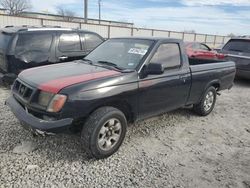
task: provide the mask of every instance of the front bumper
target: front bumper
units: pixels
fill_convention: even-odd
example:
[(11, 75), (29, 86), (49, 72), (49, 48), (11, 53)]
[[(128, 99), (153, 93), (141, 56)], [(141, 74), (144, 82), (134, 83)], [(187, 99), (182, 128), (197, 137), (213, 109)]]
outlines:
[(72, 118), (68, 118), (54, 121), (48, 121), (41, 119), (38, 118), (27, 112), (16, 100), (12, 95), (11, 97), (10, 97), (6, 100), (5, 104), (10, 107), (11, 110), (17, 118), (21, 123), (23, 127), (27, 129), (35, 132), (52, 133), (64, 132), (64, 131), (68, 130), (69, 126), (72, 124), (73, 120)]
[(240, 78), (250, 79), (250, 70), (237, 69), (236, 72), (236, 76)]

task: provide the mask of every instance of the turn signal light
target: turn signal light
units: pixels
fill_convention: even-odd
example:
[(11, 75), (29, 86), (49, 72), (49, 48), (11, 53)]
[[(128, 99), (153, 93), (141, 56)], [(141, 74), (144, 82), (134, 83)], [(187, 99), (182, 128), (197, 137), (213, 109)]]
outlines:
[(56, 94), (51, 101), (47, 109), (48, 112), (59, 112), (61, 110), (65, 103), (67, 99), (67, 96), (60, 94)]

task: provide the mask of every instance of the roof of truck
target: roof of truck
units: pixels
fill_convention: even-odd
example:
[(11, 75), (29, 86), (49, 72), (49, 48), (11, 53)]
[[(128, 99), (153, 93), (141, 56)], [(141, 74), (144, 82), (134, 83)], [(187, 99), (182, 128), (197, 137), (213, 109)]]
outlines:
[(154, 36), (150, 37), (138, 37), (135, 36), (131, 37), (117, 37), (112, 39), (134, 39), (147, 40), (151, 40), (158, 41), (162, 40), (166, 41), (164, 40), (176, 42), (181, 42), (184, 40), (180, 39), (173, 38), (163, 37), (152, 37)]

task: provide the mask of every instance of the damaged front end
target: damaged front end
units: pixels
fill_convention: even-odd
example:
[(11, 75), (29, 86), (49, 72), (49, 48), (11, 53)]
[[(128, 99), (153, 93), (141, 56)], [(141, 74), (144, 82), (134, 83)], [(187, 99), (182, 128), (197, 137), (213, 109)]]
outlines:
[[(37, 134), (42, 135), (51, 135), (51, 133), (64, 132), (69, 128), (73, 121), (73, 119), (71, 118), (60, 119), (60, 118), (51, 115), (51, 112), (58, 112), (63, 105), (61, 100), (55, 100), (59, 98), (54, 96), (58, 95), (53, 95), (48, 101), (48, 107), (41, 106), (46, 102), (48, 96), (44, 97), (40, 102), (41, 104), (35, 101), (39, 99), (39, 94), (37, 95), (40, 91), (29, 86), (23, 83), (18, 79), (14, 84), (12, 90), (12, 95), (7, 99), (5, 103), (9, 106), (14, 114), (21, 123), (24, 128), (28, 129)], [(51, 111), (47, 111), (47, 109), (50, 110)], [(65, 98), (62, 99), (65, 100)]]

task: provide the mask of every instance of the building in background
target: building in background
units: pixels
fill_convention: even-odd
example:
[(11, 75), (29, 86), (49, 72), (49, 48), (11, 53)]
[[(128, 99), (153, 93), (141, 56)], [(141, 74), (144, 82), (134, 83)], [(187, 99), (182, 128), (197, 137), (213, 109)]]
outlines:
[(181, 39), (187, 42), (199, 42), (204, 43), (211, 48), (216, 48), (226, 43), (231, 37), (218, 35), (204, 34), (187, 31), (182, 32), (178, 31), (165, 30), (149, 28), (138, 27), (131, 23), (115, 21), (107, 20), (101, 20), (99, 23), (99, 19), (89, 19), (87, 24), (84, 22), (84, 18), (71, 16), (70, 19), (65, 19), (65, 16), (62, 16), (54, 14), (46, 13), (24, 12), (18, 16), (14, 16), (8, 15), (6, 10), (0, 9), (0, 28), (8, 26), (20, 26), (24, 25), (31, 26), (39, 26), (37, 27), (46, 26), (52, 26), (68, 28), (83, 29), (95, 32), (102, 36), (103, 38), (124, 37), (136, 36), (143, 37), (168, 37), (172, 38)]
[[(22, 12), (20, 16), (28, 17), (33, 18), (48, 19), (64, 21), (64, 17), (56, 14), (44, 13), (28, 12), (24, 11), (26, 12)], [(110, 25), (126, 27), (133, 27), (134, 25), (133, 23), (121, 22), (118, 21), (102, 20), (99, 22), (99, 19), (90, 19), (92, 18), (88, 19), (88, 23), (93, 24), (97, 24)], [(84, 22), (84, 18), (80, 17), (72, 17), (72, 22)]]
[(7, 10), (2, 8), (0, 8), (0, 14), (7, 14)]
[[(33, 12), (23, 11), (19, 16), (34, 18), (46, 19), (62, 21), (64, 20), (64, 17), (60, 15), (48, 13), (41, 13)], [(98, 24), (109, 25), (125, 27), (133, 27), (134, 25), (134, 23), (125, 22), (115, 21), (107, 20), (103, 20), (99, 21), (99, 19), (93, 19), (89, 18), (88, 21), (88, 23), (93, 24)], [(84, 18), (80, 17), (72, 17), (72, 22), (84, 22)], [(6, 14), (7, 16), (7, 11), (6, 9), (0, 8), (0, 14)]]

